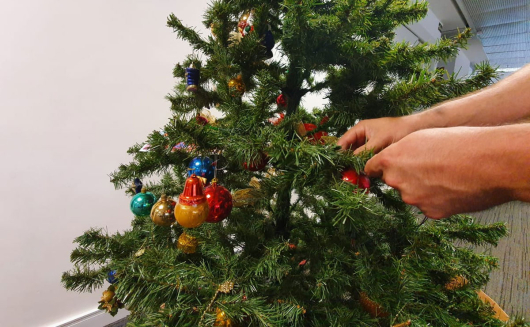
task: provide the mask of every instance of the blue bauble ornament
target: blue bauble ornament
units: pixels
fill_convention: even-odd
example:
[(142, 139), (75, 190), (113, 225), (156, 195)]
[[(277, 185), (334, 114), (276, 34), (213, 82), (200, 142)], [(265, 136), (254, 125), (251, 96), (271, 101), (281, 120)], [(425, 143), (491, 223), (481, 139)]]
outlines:
[(212, 161), (209, 157), (195, 157), (189, 164), (188, 176), (195, 174), (196, 176), (206, 178), (207, 182), (209, 182), (213, 179), (214, 175), (215, 168)]
[(111, 284), (113, 284), (117, 282), (118, 281), (116, 277), (116, 270), (112, 270), (108, 272), (107, 277), (107, 281)]
[(142, 191), (134, 196), (131, 201), (130, 206), (131, 211), (137, 216), (149, 216), (152, 208), (156, 201), (156, 197), (152, 193), (148, 192), (143, 187)]

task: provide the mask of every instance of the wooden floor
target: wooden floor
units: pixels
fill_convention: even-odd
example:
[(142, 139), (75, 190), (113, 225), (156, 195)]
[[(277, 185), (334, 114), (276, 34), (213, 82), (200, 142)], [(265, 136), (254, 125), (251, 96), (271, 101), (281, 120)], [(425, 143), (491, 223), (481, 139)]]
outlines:
[(510, 232), (509, 236), (501, 240), (498, 247), (491, 249), (491, 254), (499, 258), (500, 268), (492, 273), (490, 282), (484, 291), (502, 307), (510, 316), (518, 314), (530, 319), (530, 203), (511, 202), (482, 212), (470, 214), (475, 217), (477, 222), (488, 223), (501, 221), (506, 222)]

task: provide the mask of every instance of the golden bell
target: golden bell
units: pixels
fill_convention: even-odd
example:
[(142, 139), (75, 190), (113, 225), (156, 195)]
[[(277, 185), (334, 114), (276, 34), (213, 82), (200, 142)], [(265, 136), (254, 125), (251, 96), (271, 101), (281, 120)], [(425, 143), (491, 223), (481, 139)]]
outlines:
[(183, 193), (179, 196), (179, 202), (175, 208), (174, 213), (177, 222), (182, 226), (186, 228), (194, 228), (203, 224), (209, 215), (209, 208), (208, 203), (204, 194), (202, 181), (194, 174), (186, 180), (186, 182)]
[(150, 216), (154, 224), (161, 226), (171, 226), (175, 221), (174, 213), (174, 209), (177, 203), (170, 198), (163, 194), (160, 199), (152, 208)]
[(198, 245), (198, 239), (194, 237), (189, 235), (184, 232), (179, 236), (177, 243), (177, 248), (179, 249), (183, 252), (187, 254), (190, 254), (195, 253)]

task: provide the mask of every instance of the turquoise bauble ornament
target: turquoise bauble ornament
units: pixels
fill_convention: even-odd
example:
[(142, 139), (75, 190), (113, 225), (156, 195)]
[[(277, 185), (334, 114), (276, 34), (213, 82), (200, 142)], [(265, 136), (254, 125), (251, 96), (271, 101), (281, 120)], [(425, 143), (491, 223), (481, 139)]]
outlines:
[(156, 201), (155, 195), (149, 192), (146, 192), (146, 188), (143, 188), (142, 191), (134, 196), (131, 201), (130, 206), (131, 211), (137, 216), (149, 216), (152, 208)]

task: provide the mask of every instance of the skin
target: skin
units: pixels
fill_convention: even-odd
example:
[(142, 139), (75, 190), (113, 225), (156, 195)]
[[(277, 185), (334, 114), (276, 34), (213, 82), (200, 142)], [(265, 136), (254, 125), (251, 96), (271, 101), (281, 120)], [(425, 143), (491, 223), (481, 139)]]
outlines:
[(384, 118), (361, 121), (341, 137), (338, 143), (344, 149), (354, 149), (355, 154), (372, 148), (377, 154), (366, 163), (365, 173), (371, 177), (377, 177), (400, 192), (404, 202), (416, 206), (428, 217), (435, 219), (445, 218), (453, 214), (482, 210), (512, 200), (530, 201), (530, 124), (522, 122), (530, 117), (530, 65), (499, 83), (467, 96), (441, 104), (431, 109), (418, 114), (396, 118)]

